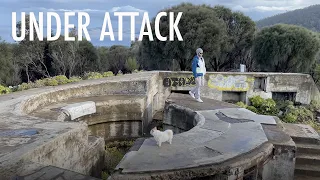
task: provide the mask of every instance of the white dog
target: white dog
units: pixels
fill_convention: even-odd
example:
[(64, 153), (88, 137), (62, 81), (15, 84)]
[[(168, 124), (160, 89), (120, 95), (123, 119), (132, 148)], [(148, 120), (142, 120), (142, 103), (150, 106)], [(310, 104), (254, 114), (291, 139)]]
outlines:
[(172, 144), (173, 132), (172, 130), (167, 130), (163, 132), (158, 130), (157, 131), (157, 127), (154, 127), (150, 132), (151, 135), (155, 137), (154, 138), (156, 141), (158, 146), (161, 147), (161, 143), (165, 142), (169, 142), (169, 144)]

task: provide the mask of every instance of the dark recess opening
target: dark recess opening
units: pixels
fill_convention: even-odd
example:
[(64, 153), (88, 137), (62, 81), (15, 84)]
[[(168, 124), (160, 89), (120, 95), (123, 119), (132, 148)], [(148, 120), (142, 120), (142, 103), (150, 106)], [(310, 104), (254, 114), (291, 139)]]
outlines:
[(189, 90), (171, 90), (171, 93), (175, 93), (184, 94), (189, 94)]
[(265, 91), (266, 87), (266, 78), (264, 77), (256, 77), (254, 81), (254, 91)]
[(246, 92), (241, 92), (227, 91), (223, 91), (222, 94), (222, 101), (230, 103), (236, 103), (242, 101), (240, 102), (246, 103)]
[(296, 92), (272, 92), (272, 99), (276, 101), (283, 101), (287, 100), (295, 102), (296, 96)]

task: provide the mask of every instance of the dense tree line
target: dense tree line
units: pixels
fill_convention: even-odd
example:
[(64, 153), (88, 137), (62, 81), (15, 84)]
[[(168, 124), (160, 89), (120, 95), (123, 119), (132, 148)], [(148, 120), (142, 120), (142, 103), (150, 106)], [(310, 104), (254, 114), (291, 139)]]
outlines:
[[(281, 24), (258, 30), (254, 21), (240, 12), (234, 12), (223, 6), (194, 5), (189, 3), (183, 3), (161, 11), (170, 12), (184, 12), (179, 24), (179, 29), (184, 41), (159, 41), (156, 37), (155, 30), (152, 29), (154, 41), (149, 41), (149, 36), (144, 36), (142, 41), (133, 41), (129, 47), (117, 45), (109, 47), (95, 47), (90, 41), (64, 41), (63, 35), (57, 41), (41, 41), (37, 40), (33, 41), (24, 40), (17, 43), (8, 43), (0, 40), (0, 84), (8, 86), (64, 74), (68, 78), (75, 76), (82, 76), (88, 72), (103, 72), (112, 71), (115, 75), (120, 71), (124, 73), (131, 72), (135, 70), (191, 70), (191, 61), (198, 46), (203, 49), (208, 71), (238, 71), (240, 64), (245, 64), (248, 71), (298, 72), (311, 74), (315, 77), (320, 77), (319, 59), (320, 42), (318, 33), (299, 26)], [(160, 19), (160, 36), (169, 37), (169, 18), (165, 16)], [(70, 36), (77, 38), (76, 29), (70, 31)], [(17, 27), (18, 34), (21, 33), (21, 26), (18, 22)], [(151, 27), (154, 27), (155, 19), (151, 20)], [(29, 31), (27, 26), (26, 34), (28, 39)]]

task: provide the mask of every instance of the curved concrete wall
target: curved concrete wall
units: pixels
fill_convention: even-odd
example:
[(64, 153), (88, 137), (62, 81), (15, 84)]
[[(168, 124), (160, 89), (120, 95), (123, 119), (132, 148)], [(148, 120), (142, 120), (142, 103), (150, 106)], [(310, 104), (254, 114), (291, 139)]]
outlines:
[(176, 134), (191, 130), (191, 129), (200, 124), (203, 123), (204, 119), (201, 115), (197, 113), (193, 110), (187, 107), (179, 106), (173, 103), (167, 102), (164, 109), (164, 114), (163, 121), (164, 129), (172, 129), (174, 132)]

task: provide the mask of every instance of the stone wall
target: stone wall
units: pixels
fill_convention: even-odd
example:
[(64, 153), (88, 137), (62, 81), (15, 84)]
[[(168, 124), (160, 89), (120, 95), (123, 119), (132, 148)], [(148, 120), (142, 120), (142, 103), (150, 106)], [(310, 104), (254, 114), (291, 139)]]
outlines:
[[(311, 76), (306, 74), (285, 73), (251, 73), (229, 72), (208, 72), (205, 77), (205, 86), (201, 88), (202, 96), (213, 99), (223, 101), (242, 101), (248, 103), (248, 99), (253, 96), (258, 95), (264, 98), (274, 98), (291, 99), (296, 102), (304, 104), (309, 104), (313, 100), (318, 100), (320, 96), (319, 92)], [(195, 86), (195, 80), (191, 72), (160, 72), (160, 76), (162, 77), (163, 92), (170, 91), (188, 91)]]

